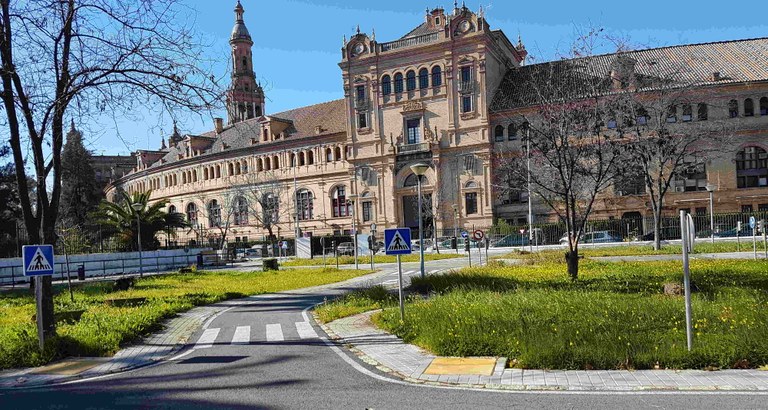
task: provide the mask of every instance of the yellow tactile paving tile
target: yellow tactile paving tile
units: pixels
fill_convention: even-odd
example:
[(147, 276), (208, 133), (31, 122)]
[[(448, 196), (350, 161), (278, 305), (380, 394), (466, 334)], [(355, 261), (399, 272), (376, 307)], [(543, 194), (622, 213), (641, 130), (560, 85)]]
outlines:
[(487, 358), (483, 357), (471, 358), (443, 357), (436, 357), (424, 372), (427, 375), (485, 375), (489, 376), (493, 374), (494, 369), (496, 362), (496, 358)]

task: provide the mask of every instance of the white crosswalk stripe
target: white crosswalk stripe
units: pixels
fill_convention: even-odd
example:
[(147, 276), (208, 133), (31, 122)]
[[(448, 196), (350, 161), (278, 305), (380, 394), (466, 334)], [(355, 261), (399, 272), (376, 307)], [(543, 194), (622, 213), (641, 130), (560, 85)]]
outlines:
[(199, 339), (195, 346), (196, 349), (211, 348), (217, 337), (220, 331), (220, 328), (211, 328), (205, 330)]
[(279, 324), (266, 324), (266, 339), (271, 342), (278, 341), (285, 341), (281, 325)]
[(382, 282), (383, 285), (392, 284), (396, 284), (398, 281), (398, 279), (393, 279), (389, 280)]
[(250, 340), (250, 336), (251, 328), (250, 326), (238, 326), (235, 331), (234, 335), (232, 339), (232, 344), (238, 345), (241, 344), (249, 344)]
[(309, 322), (304, 321), (300, 322), (295, 323), (298, 334), (301, 339), (305, 339), (318, 338), (318, 336), (314, 329)]

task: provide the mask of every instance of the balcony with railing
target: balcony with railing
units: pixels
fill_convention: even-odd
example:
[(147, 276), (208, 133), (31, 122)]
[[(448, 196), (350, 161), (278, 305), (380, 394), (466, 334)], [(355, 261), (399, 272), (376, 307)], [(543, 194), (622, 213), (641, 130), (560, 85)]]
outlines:
[(474, 92), (475, 90), (475, 82), (473, 81), (460, 81), (458, 84), (458, 89), (459, 93), (466, 94), (470, 94)]
[(430, 143), (426, 142), (421, 143), (407, 144), (401, 144), (397, 145), (397, 155), (403, 155), (412, 154), (430, 151)]
[(425, 44), (436, 42), (440, 39), (441, 32), (436, 32), (402, 39), (390, 42), (379, 44), (380, 52), (385, 52), (398, 49), (420, 45)]

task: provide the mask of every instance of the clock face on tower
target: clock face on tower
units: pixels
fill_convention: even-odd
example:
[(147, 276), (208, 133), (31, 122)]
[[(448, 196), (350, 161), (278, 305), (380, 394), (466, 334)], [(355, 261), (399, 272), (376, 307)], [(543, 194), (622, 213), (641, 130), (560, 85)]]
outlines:
[(365, 46), (361, 43), (357, 43), (354, 48), (354, 53), (357, 55), (362, 54), (365, 50)]
[(465, 20), (461, 22), (459, 27), (462, 32), (466, 32), (470, 30), (471, 26), (471, 23), (467, 20)]

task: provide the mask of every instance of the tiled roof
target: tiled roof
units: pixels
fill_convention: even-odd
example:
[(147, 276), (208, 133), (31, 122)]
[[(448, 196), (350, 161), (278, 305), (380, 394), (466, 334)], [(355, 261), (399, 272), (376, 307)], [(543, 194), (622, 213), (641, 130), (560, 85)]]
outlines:
[[(308, 106), (273, 114), (266, 117), (285, 122), (292, 123), (285, 132), (288, 139), (294, 139), (346, 132), (345, 99), (340, 99), (332, 101)], [(214, 144), (202, 155), (208, 155), (239, 148), (254, 147), (251, 141), (252, 137), (260, 140), (261, 127), (260, 122), (261, 118), (256, 118), (237, 123), (225, 129), (217, 136), (214, 130), (193, 137), (215, 139)], [(179, 149), (171, 146), (162, 160), (152, 164), (151, 168), (179, 161), (179, 154), (184, 153)], [(319, 134), (315, 131), (318, 126), (322, 128)], [(311, 145), (311, 138), (306, 142)]]
[(404, 38), (414, 37), (422, 35), (427, 34), (438, 32), (442, 30), (442, 28), (438, 27), (429, 28), (426, 22), (421, 24), (399, 39), (406, 39)]
[[(491, 104), (491, 112), (536, 104), (541, 101), (541, 90), (557, 90), (563, 98), (576, 99), (611, 92), (610, 70), (620, 56), (636, 60), (634, 70), (639, 88), (660, 83), (653, 79), (674, 80), (679, 85), (715, 85), (768, 80), (768, 38), (753, 39), (675, 46), (555, 61), (525, 66), (509, 70), (495, 94)], [(716, 72), (720, 73), (720, 80), (714, 80), (712, 75)]]

